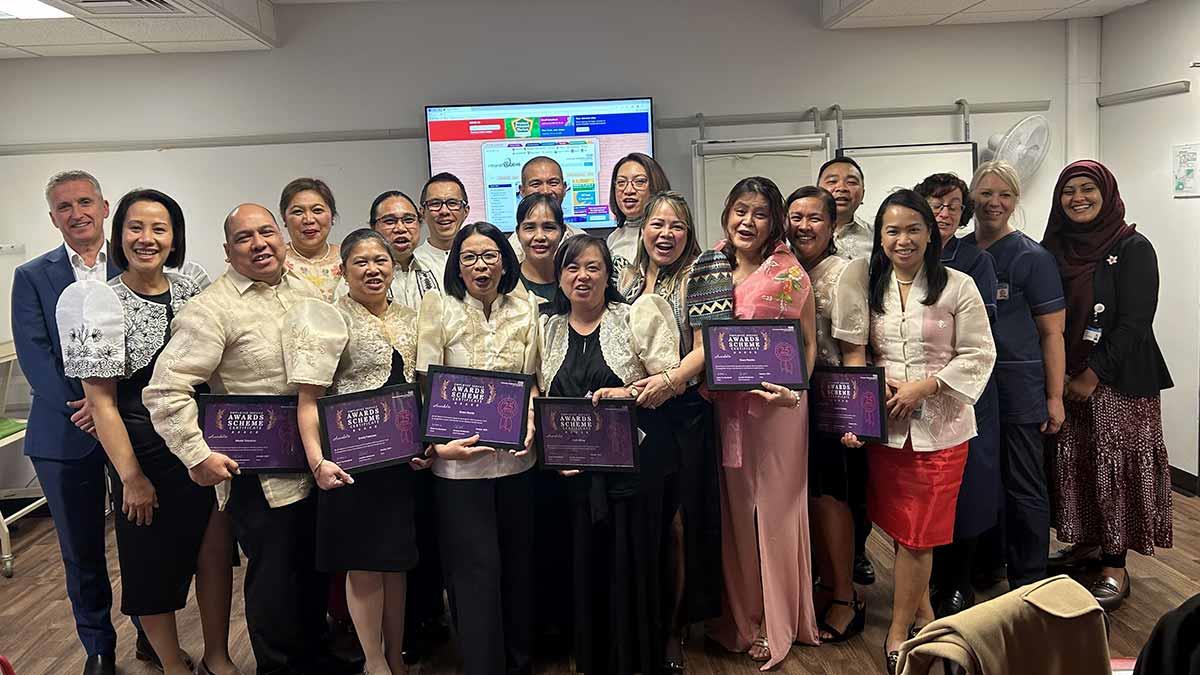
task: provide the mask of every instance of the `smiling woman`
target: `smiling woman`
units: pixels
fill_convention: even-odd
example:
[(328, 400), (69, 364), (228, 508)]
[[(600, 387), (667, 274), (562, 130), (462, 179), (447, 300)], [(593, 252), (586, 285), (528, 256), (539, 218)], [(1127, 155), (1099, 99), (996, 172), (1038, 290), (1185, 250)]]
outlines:
[(297, 178), (289, 183), (282, 191), (279, 206), (290, 240), (287, 247), (286, 267), (316, 286), (327, 302), (332, 301), (341, 278), (338, 247), (327, 242), (337, 213), (336, 204), (331, 188), (323, 181), (316, 178)]

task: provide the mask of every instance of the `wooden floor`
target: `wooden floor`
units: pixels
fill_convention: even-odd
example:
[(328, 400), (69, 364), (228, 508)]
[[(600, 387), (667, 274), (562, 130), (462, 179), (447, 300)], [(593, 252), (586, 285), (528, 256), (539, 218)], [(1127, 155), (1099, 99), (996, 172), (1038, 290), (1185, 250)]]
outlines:
[[(82, 670), (83, 654), (76, 638), (70, 606), (66, 597), (58, 543), (49, 518), (31, 518), (21, 522), (14, 536), (17, 572), (13, 579), (0, 578), (0, 653), (14, 662), (18, 675), (74, 675)], [(1175, 494), (1175, 547), (1151, 558), (1130, 554), (1128, 563), (1133, 582), (1133, 596), (1112, 618), (1111, 649), (1113, 656), (1136, 656), (1158, 617), (1200, 591), (1200, 500)], [(816, 647), (796, 647), (776, 671), (787, 675), (882, 673), (881, 647), (887, 624), (891, 590), (892, 547), (876, 532), (868, 545), (879, 575), (879, 582), (863, 589), (869, 606), (867, 632), (845, 644)], [(728, 675), (758, 672), (745, 655), (721, 652), (696, 639), (687, 649), (688, 672), (697, 675)], [(245, 675), (254, 675), (253, 660), (245, 630), (240, 570), (236, 578), (232, 641), (233, 658)], [(133, 659), (133, 626), (114, 608), (113, 621), (119, 632), (118, 664), (127, 675), (140, 675), (155, 672)], [(198, 616), (193, 602), (180, 616), (184, 648), (197, 656), (201, 650)], [(453, 649), (448, 647), (430, 661), (412, 670), (417, 673), (460, 673)], [(111, 525), (108, 548), (115, 597), (120, 598), (120, 584)], [(554, 675), (571, 673), (570, 663), (539, 664), (535, 672)], [(998, 586), (991, 595), (1004, 591)]]

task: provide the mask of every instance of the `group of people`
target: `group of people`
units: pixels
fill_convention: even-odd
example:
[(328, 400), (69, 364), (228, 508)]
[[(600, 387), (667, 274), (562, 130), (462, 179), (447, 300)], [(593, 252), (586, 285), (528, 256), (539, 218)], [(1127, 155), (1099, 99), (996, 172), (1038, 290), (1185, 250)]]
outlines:
[[(74, 170), (50, 178), (45, 197), (65, 244), (17, 268), (11, 305), (18, 357), (35, 393), (26, 444), (55, 519), (87, 674), (114, 673), (115, 640), (104, 546), (105, 472), (112, 484), (124, 612), (139, 626), (138, 654), (172, 675), (238, 673), (227, 652), (233, 566), (244, 558), (246, 622), (259, 674), (401, 673), (448, 609), (466, 674), (529, 673), (535, 656), (571, 654), (578, 673), (681, 673), (687, 627), (704, 621), (708, 637), (769, 669), (784, 661), (793, 645), (848, 641), (863, 630), (867, 611), (854, 586), (875, 582), (864, 544), (874, 524), (895, 542), (894, 593), (883, 663), (894, 672), (900, 645), (930, 622), (973, 604), (972, 577), (1003, 567), (1013, 589), (1074, 565), (1102, 566), (1091, 593), (1110, 611), (1131, 593), (1124, 554), (1171, 546), (1171, 494), (1158, 393), (1172, 384), (1152, 331), (1159, 279), (1153, 247), (1126, 219), (1115, 177), (1100, 163), (1081, 160), (1062, 170), (1041, 244), (1012, 227), (1022, 188), (1012, 166), (987, 161), (970, 180), (942, 173), (886, 196), (872, 221), (858, 217), (866, 178), (852, 158), (838, 157), (822, 166), (817, 183), (786, 196), (766, 177), (747, 177), (732, 187), (719, 218), (724, 238), (706, 251), (688, 205), (653, 158), (634, 152), (615, 163), (608, 193), (617, 228), (603, 240), (566, 225), (561, 204), (568, 186), (555, 159), (538, 156), (523, 166), (515, 233), (468, 219), (471, 203), (461, 180), (444, 172), (430, 178), (415, 200), (400, 190), (383, 191), (371, 205), (369, 221), (336, 244), (328, 240), (338, 212), (332, 189), (318, 178), (297, 178), (283, 189), (277, 214), (258, 204), (237, 205), (223, 222), (227, 268), (215, 281), (185, 257), (184, 210), (164, 192), (141, 188), (121, 197), (105, 240), (109, 208), (96, 177)], [(496, 450), (471, 437), (433, 445), (408, 463), (350, 475), (322, 454), (317, 399), (422, 380), (431, 364), (531, 375), (537, 395), (635, 399), (641, 433), (639, 472), (538, 471), (532, 413), (523, 450)], [(820, 433), (809, 422), (809, 394), (767, 382), (749, 392), (709, 391), (705, 384), (704, 321), (730, 319), (797, 319), (808, 368), (875, 365), (886, 373), (887, 438), (866, 444), (852, 434)], [(294, 396), (309, 473), (250, 475), (205, 443), (195, 395), (203, 393)], [(185, 607), (193, 577), (204, 636), (204, 656), (196, 663), (180, 647), (174, 613)], [(329, 652), (327, 617), (345, 604), (365, 661), (347, 664)], [(1070, 547), (1048, 558), (1050, 528)]]

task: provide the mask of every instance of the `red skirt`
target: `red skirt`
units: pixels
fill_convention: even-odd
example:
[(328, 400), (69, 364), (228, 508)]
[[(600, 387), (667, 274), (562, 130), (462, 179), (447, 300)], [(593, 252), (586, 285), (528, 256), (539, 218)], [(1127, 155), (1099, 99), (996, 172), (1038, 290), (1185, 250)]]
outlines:
[(944, 449), (930, 452), (915, 452), (909, 440), (902, 450), (874, 443), (868, 446), (868, 512), (871, 520), (899, 544), (908, 548), (925, 549), (952, 543), (957, 500), (967, 457), (968, 442)]

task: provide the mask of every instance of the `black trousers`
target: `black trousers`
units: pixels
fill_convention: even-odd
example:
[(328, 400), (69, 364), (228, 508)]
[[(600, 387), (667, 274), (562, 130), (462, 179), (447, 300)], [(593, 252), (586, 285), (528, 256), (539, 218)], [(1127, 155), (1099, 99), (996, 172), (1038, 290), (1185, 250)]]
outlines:
[(530, 674), (533, 525), (533, 469), (520, 474), (494, 479), (471, 479), (455, 480), (435, 478), (435, 491), (443, 567), (465, 675)]
[(419, 558), (417, 566), (408, 573), (405, 615), (405, 644), (411, 644), (410, 639), (425, 624), (440, 622), (445, 613), (443, 576), (437, 534), (437, 523), (435, 518), (434, 477), (431, 471), (417, 471), (412, 474), (410, 484), (413, 491), (415, 529)]
[(1001, 469), (1004, 492), (1003, 518), (1005, 553), (1009, 583), (1013, 589), (1045, 578), (1049, 545), (1050, 509), (1044, 463), (1044, 440), (1038, 423), (1020, 424), (1001, 422)]
[(229, 507), (234, 533), (247, 559), (244, 587), (246, 621), (258, 675), (275, 675), (308, 670), (313, 657), (324, 653), (325, 614), (329, 584), (328, 576), (315, 571), (315, 535), (316, 495), (311, 495), (302, 501), (278, 508), (270, 508), (264, 496), (258, 476), (246, 475), (233, 477)]
[(865, 546), (873, 527), (867, 509), (867, 489), (868, 468), (866, 446), (857, 449), (849, 448), (845, 450), (847, 457), (847, 474), (848, 482), (847, 489), (848, 505), (851, 512), (854, 525), (855, 551), (856, 557), (865, 554)]

